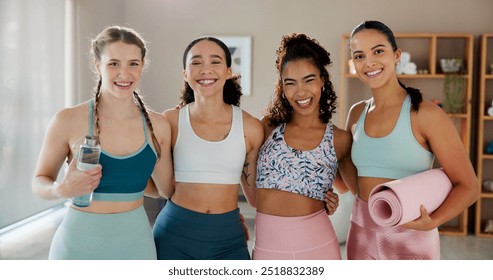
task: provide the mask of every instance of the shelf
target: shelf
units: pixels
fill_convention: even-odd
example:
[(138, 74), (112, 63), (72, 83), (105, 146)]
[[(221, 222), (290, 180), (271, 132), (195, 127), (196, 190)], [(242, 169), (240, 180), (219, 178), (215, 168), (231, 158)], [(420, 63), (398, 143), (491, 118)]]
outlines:
[(493, 198), (493, 192), (485, 192), (483, 191), (480, 196), (482, 197), (480, 198)]
[(451, 114), (447, 113), (447, 115), (451, 118), (458, 118), (458, 119), (462, 118), (466, 119), (470, 116), (466, 114)]
[(491, 233), (486, 233), (482, 232), (475, 235), (478, 237), (480, 237), (493, 238), (493, 234)]
[[(489, 173), (492, 165), (493, 154), (484, 154), (485, 144), (489, 142), (493, 136), (492, 126), (493, 116), (486, 115), (484, 109), (490, 106), (492, 94), (491, 80), (493, 80), (493, 74), (489, 73), (491, 64), (493, 63), (493, 33), (489, 34), (483, 34), (480, 39), (480, 50), (479, 81), (478, 104), (478, 128), (477, 151), (477, 170), (479, 183), (478, 187), (482, 190), (482, 182), (490, 178), (490, 174), (485, 175), (482, 173)], [(475, 223), (475, 235), (479, 237), (493, 238), (493, 234), (484, 233), (484, 224), (485, 220), (493, 218), (493, 193), (481, 191), (480, 199), (476, 202)]]

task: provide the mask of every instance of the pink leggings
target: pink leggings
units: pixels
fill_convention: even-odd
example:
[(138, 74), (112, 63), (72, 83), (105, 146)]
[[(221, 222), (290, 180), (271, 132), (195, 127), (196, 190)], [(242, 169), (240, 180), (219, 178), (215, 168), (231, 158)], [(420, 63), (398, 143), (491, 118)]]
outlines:
[(373, 259), (386, 260), (436, 260), (440, 259), (440, 244), (438, 231), (436, 228), (429, 231), (421, 231), (406, 229), (401, 226), (393, 227), (382, 227), (374, 223), (368, 211), (368, 203), (356, 197), (352, 211), (350, 227), (346, 244), (347, 256), (348, 260), (369, 260)]
[(265, 214), (261, 213), (257, 211), (255, 222), (255, 243), (252, 255), (253, 260), (325, 260), (340, 260), (341, 256), (339, 244), (333, 227), (325, 210), (322, 210), (309, 215), (294, 217), (283, 217)]

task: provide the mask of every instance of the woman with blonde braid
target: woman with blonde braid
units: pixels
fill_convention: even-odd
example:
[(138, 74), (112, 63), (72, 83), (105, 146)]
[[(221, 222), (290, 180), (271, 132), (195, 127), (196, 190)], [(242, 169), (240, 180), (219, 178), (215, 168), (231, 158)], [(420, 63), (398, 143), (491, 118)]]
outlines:
[[(94, 98), (73, 107), (64, 109), (57, 113), (50, 124), (43, 143), (33, 181), (33, 192), (45, 199), (68, 198), (94, 192), (92, 203), (87, 207), (70, 206), (64, 219), (54, 236), (49, 253), (49, 259), (156, 259), (156, 251), (151, 228), (143, 206), (144, 193), (156, 196), (155, 185), (164, 190), (172, 184), (173, 171), (170, 150), (170, 125), (161, 114), (148, 110), (136, 90), (140, 82), (145, 63), (146, 47), (144, 40), (132, 29), (116, 26), (105, 28), (92, 42), (92, 53), (94, 57), (96, 72), (99, 79)], [(99, 136), (102, 150), (99, 166), (86, 171), (76, 169), (77, 148), (81, 138), (88, 134)], [(55, 181), (65, 159), (68, 163), (66, 175), (60, 182)]]

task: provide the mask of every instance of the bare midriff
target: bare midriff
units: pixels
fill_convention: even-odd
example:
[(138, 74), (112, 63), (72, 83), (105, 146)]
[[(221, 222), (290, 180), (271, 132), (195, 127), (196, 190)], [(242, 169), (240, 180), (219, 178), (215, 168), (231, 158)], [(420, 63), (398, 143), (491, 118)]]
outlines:
[(238, 208), (238, 204), (239, 184), (210, 184), (177, 182), (175, 186), (175, 191), (171, 198), (174, 203), (189, 210), (202, 213), (215, 214), (220, 214), (230, 212)]
[(358, 177), (358, 186), (359, 184), (358, 196), (361, 200), (366, 201), (368, 202), (371, 191), (378, 185), (389, 182), (389, 181), (393, 181), (394, 179), (385, 178), (367, 177)]
[(143, 204), (143, 198), (133, 201), (128, 201), (123, 202), (119, 201), (92, 201), (88, 207), (79, 207), (72, 205), (70, 206), (78, 210), (85, 212), (101, 214), (112, 214), (126, 212), (133, 210), (139, 207)]
[(256, 189), (257, 201), (257, 211), (266, 214), (286, 217), (305, 216), (319, 211), (325, 208), (325, 202), (315, 199), (307, 197), (303, 195), (280, 190), (270, 189)]

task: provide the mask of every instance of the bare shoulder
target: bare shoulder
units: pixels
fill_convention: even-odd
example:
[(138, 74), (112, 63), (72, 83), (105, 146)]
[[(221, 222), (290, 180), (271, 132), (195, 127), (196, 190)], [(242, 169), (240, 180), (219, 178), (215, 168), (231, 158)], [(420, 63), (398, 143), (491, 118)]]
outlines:
[(161, 136), (169, 135), (171, 131), (170, 124), (167, 118), (162, 114), (155, 111), (149, 110), (148, 109), (148, 114), (153, 127), (153, 129), (155, 133), (158, 137), (163, 137)]
[(88, 101), (87, 101), (72, 107), (65, 108), (57, 112), (52, 119), (51, 124), (53, 126), (55, 126), (60, 129), (64, 129), (64, 131), (80, 130), (84, 129), (85, 132), (88, 129), (90, 120), (89, 113)]
[(264, 132), (260, 120), (254, 117), (247, 112), (243, 110), (242, 109), (243, 121), (244, 128), (245, 134), (245, 136), (252, 141), (253, 141), (254, 145), (255, 146), (259, 146), (263, 142), (264, 136)]
[(370, 101), (370, 99), (366, 99), (368, 100), (363, 100), (356, 103), (352, 105), (349, 111), (350, 116), (351, 115), (355, 115), (359, 116), (363, 111), (365, 107)]
[(168, 119), (169, 120), (178, 119), (180, 108), (171, 108), (162, 112), (162, 115)]
[(438, 106), (434, 103), (428, 100), (423, 100), (420, 105), (418, 112), (412, 112), (412, 114), (417, 121), (420, 127), (423, 126), (434, 126), (439, 125), (445, 122), (450, 122), (450, 119), (446, 113), (442, 108)]
[(248, 126), (249, 129), (260, 130), (258, 129), (262, 130), (262, 125), (259, 119), (253, 116), (247, 112), (243, 110), (242, 109), (243, 121), (245, 126)]
[(275, 128), (274, 126), (270, 126), (268, 117), (262, 117), (260, 121), (262, 125), (264, 133), (264, 138), (267, 139)]
[(363, 100), (356, 103), (352, 105), (350, 109), (347, 117), (345, 130), (350, 131), (352, 128), (357, 122), (363, 111), (365, 107), (370, 101), (372, 99), (366, 99), (368, 100)]
[(334, 136), (336, 140), (337, 141), (341, 141), (345, 143), (347, 142), (351, 143), (352, 139), (352, 137), (351, 133), (345, 130), (340, 128), (333, 124)]

